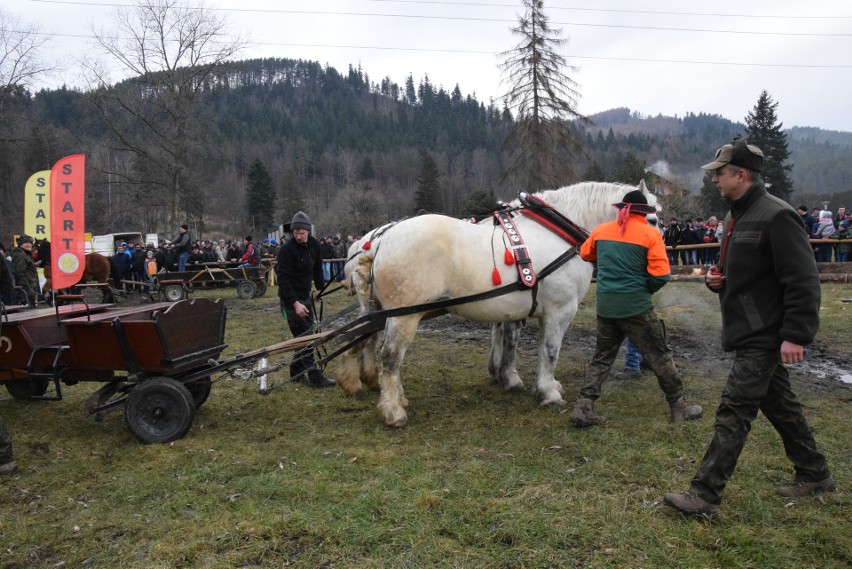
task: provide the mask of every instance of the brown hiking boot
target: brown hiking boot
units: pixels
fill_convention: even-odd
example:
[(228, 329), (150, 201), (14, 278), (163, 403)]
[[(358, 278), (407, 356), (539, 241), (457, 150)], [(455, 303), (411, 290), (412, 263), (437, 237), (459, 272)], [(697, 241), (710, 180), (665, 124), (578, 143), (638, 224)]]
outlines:
[(835, 482), (830, 476), (822, 481), (816, 482), (795, 481), (791, 484), (778, 486), (776, 489), (781, 496), (788, 497), (802, 497), (821, 492), (833, 492), (836, 488)]
[(699, 405), (692, 405), (683, 397), (682, 397), (670, 405), (671, 412), (670, 417), (671, 422), (677, 422), (695, 420), (702, 416), (703, 412), (703, 408)]
[(711, 516), (719, 511), (720, 506), (716, 504), (711, 504), (690, 491), (666, 494), (663, 501), (666, 505), (675, 509), (686, 515), (698, 515)]
[(623, 370), (614, 374), (614, 379), (621, 381), (640, 379), (642, 375), (640, 369), (634, 369), (625, 367)]
[(594, 409), (594, 401), (586, 398), (579, 398), (571, 414), (571, 419), (577, 427), (582, 428), (606, 423), (606, 419), (598, 415)]

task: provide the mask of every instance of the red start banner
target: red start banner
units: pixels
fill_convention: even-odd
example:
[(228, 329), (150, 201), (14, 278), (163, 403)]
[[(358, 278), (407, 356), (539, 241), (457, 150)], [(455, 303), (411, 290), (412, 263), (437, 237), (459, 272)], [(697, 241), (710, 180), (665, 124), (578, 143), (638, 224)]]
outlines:
[(62, 158), (51, 169), (50, 184), (51, 265), (52, 279), (52, 288), (57, 290), (70, 287), (80, 281), (85, 267), (85, 212), (84, 208), (85, 186), (85, 154), (79, 154)]

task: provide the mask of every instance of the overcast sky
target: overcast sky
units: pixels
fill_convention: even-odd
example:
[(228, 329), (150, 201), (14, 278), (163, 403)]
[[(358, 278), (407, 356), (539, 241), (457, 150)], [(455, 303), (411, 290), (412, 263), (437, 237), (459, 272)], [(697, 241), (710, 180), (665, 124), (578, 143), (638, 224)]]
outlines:
[[(852, 132), (852, 3), (848, 0), (770, 0), (730, 3), (672, 0), (545, 0), (544, 7), (553, 27), (561, 29), (568, 41), (561, 52), (576, 69), (571, 76), (580, 86), (579, 112), (588, 114), (623, 106), (646, 115), (684, 116), (688, 112), (717, 114), (735, 121), (743, 121), (764, 88), (779, 105), (776, 114), (785, 127), (810, 126)], [(499, 100), (506, 89), (497, 66), (500, 52), (513, 48), (517, 42), (510, 30), (521, 12), (521, 0), (208, 0), (207, 6), (220, 9), (234, 30), (254, 40), (242, 58), (275, 57), (315, 60), (346, 72), (349, 65), (360, 65), (374, 83), (387, 76), (402, 86), (410, 73), (417, 84), (426, 74), (434, 85), (450, 90), (458, 83), (464, 94), (475, 93), (479, 101)], [(44, 53), (48, 58), (64, 60), (65, 74), (46, 86), (78, 85), (75, 58), (91, 51), (91, 27), (109, 29), (111, 12), (133, 0), (0, 0), (0, 6), (26, 24), (34, 24), (53, 36)]]

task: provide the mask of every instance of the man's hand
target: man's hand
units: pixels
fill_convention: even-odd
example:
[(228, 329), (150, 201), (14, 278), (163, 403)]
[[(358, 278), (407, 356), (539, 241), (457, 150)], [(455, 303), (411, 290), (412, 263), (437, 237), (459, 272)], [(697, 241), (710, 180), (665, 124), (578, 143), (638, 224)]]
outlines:
[(293, 305), (295, 313), (300, 317), (305, 318), (309, 316), (310, 312), (307, 307), (305, 307), (301, 302), (297, 301)]
[(705, 281), (708, 287), (715, 290), (721, 289), (724, 285), (726, 278), (716, 265), (712, 265), (708, 270), (705, 277)]
[(804, 347), (789, 341), (782, 341), (781, 350), (781, 355), (782, 363), (789, 364), (798, 363), (804, 360)]

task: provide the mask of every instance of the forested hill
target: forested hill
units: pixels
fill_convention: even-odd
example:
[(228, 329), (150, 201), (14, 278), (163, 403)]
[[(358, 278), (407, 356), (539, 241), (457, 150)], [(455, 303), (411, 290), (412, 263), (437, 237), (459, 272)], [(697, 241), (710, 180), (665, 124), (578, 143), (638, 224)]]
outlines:
[[(514, 118), (501, 104), (431, 84), (427, 77), (416, 84), (410, 75), (401, 86), (389, 78), (373, 79), (359, 68), (350, 67), (345, 73), (313, 61), (281, 59), (245, 60), (205, 75), (196, 110), (179, 134), (190, 137), (185, 152), (186, 167), (175, 170), (163, 165), (177, 149), (169, 146), (179, 131), (169, 131), (167, 114), (157, 104), (157, 77), (131, 80), (93, 92), (58, 89), (29, 94), (19, 91), (5, 109), (0, 140), (0, 229), (5, 234), (19, 229), (23, 206), (21, 188), (32, 173), (49, 167), (63, 155), (84, 151), (88, 156), (87, 227), (96, 233), (119, 227), (169, 233), (174, 227), (175, 212), (192, 220), (199, 232), (221, 232), (241, 236), (247, 226), (259, 231), (287, 220), (297, 208), (306, 209), (322, 230), (360, 231), (413, 213), (418, 189), (431, 161), (439, 189), (435, 209), (453, 215), (473, 214), (498, 198), (511, 198), (521, 189), (513, 180), (504, 178), (504, 162), (513, 149), (502, 142)], [(702, 184), (700, 167), (719, 146), (744, 129), (744, 125), (698, 110), (683, 117), (641, 116), (622, 107), (592, 116), (594, 126), (577, 129), (585, 155), (574, 157), (576, 178), (631, 182), (643, 165), (697, 193)], [(852, 134), (795, 127), (788, 132), (795, 203), (803, 195), (828, 195), (852, 189)], [(252, 208), (246, 199), (247, 173), (259, 161), (268, 172), (276, 194), (273, 207)], [(103, 106), (103, 95), (119, 93), (147, 111), (128, 114), (121, 105)], [(180, 180), (180, 199), (175, 201), (174, 180)]]
[(225, 74), (211, 77), (209, 101), (218, 115), (220, 134), (227, 139), (261, 144), (274, 143), (284, 136), (305, 141), (315, 150), (335, 148), (367, 153), (385, 152), (402, 147), (437, 149), (440, 145), (450, 152), (494, 147), (493, 137), (487, 127), (489, 121), (484, 106), (470, 96), (463, 97), (458, 88), (449, 93), (424, 81), (415, 90), (412, 79), (407, 90), (386, 78), (374, 84), (361, 70), (350, 67), (346, 74), (311, 61), (276, 59), (242, 61)]
[[(611, 129), (617, 137), (622, 136), (635, 143), (637, 156), (651, 166), (658, 160), (667, 161), (671, 172), (677, 176), (689, 179), (696, 175), (696, 166), (707, 162), (707, 155), (737, 134), (745, 134), (745, 122), (734, 122), (717, 115), (688, 113), (685, 117), (641, 116), (627, 108), (619, 108), (592, 115), (596, 130), (606, 133)], [(812, 127), (793, 127), (785, 130), (791, 155), (789, 161), (793, 164), (792, 177), (796, 194), (829, 194), (852, 191), (852, 164), (849, 159), (852, 154), (852, 133), (825, 130)], [(647, 138), (666, 141), (668, 150), (643, 153), (640, 141)], [(693, 190), (701, 185), (693, 179), (689, 185)], [(744, 109), (744, 116), (752, 109)]]

